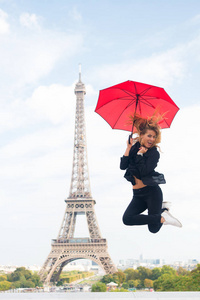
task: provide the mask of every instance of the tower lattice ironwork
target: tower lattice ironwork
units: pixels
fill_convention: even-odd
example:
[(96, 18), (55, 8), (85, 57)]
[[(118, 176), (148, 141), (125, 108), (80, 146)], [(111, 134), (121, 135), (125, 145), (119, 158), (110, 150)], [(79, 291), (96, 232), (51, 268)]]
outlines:
[[(81, 80), (81, 69), (79, 69), (79, 80), (75, 87), (76, 103), (75, 128), (74, 137), (74, 147), (71, 182), (69, 196), (66, 201), (66, 208), (61, 226), (58, 235), (57, 239), (52, 240), (51, 250), (42, 268), (39, 273), (42, 281), (46, 284), (48, 284), (52, 281), (58, 281), (61, 272), (64, 266), (73, 261), (79, 259), (88, 259), (95, 262), (104, 270), (106, 274), (117, 272), (117, 270), (109, 255), (107, 248), (107, 240), (102, 238), (95, 213), (94, 206), (96, 202), (92, 197), (91, 192), (89, 176), (87, 153), (84, 106), (84, 96), (86, 93), (85, 86)], [(89, 237), (83, 238), (78, 238), (74, 236), (76, 224), (77, 215), (85, 215), (89, 231)]]

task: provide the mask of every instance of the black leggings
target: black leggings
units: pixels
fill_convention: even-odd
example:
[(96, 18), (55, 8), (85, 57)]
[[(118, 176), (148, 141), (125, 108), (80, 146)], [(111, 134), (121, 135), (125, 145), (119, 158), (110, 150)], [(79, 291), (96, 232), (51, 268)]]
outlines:
[[(123, 223), (126, 225), (143, 225), (147, 224), (149, 231), (153, 233), (157, 233), (160, 229), (162, 225), (161, 221), (162, 205), (163, 198), (162, 191), (159, 186), (147, 186), (140, 189), (133, 189), (133, 198), (126, 210), (123, 216)], [(148, 209), (148, 215), (140, 214)]]

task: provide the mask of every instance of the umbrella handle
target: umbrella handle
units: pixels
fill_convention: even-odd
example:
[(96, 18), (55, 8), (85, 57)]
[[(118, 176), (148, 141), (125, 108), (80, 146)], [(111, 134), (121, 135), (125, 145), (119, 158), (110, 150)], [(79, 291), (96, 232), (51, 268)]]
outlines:
[(128, 141), (130, 145), (131, 143), (130, 144), (130, 139), (131, 139), (133, 134), (131, 133), (129, 136)]
[(128, 139), (129, 143), (130, 144), (131, 144), (130, 141), (131, 137), (132, 139), (133, 132), (135, 121), (134, 119), (132, 127), (132, 131), (131, 134), (130, 134)]

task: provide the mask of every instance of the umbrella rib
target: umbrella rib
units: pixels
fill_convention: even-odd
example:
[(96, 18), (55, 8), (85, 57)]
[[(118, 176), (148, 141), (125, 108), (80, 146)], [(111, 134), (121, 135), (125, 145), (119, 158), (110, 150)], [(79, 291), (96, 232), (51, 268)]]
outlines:
[(141, 95), (145, 95), (147, 92), (148, 91), (153, 88), (151, 87), (149, 87), (147, 88), (141, 92)]
[[(152, 105), (152, 104), (148, 102), (148, 100), (143, 99), (145, 102), (145, 104), (153, 108), (154, 109), (156, 109), (156, 107)], [(168, 120), (164, 119), (162, 120), (168, 125), (166, 126), (170, 127), (170, 124), (166, 121)], [(158, 98), (153, 97), (156, 99)], [(142, 101), (141, 100), (141, 102), (142, 102)], [(143, 103), (144, 103), (144, 102), (143, 101)], [(140, 110), (141, 112), (141, 109)]]
[(119, 119), (125, 110), (130, 106), (131, 106), (134, 101), (133, 99), (130, 104), (129, 102), (128, 106), (127, 104), (126, 106), (122, 111), (120, 115), (118, 117), (113, 126), (113, 129), (114, 127), (117, 123)]
[[(143, 99), (138, 102), (141, 102), (147, 105), (147, 106), (151, 106), (149, 107), (155, 108), (155, 106), (153, 105), (147, 100), (141, 97)], [(153, 98), (157, 99), (154, 97), (153, 97)], [(142, 100), (143, 100), (143, 101), (142, 102)]]
[(135, 95), (130, 93), (127, 91), (123, 89), (122, 89), (126, 94), (130, 96), (131, 96), (135, 101), (136, 97)]
[(118, 97), (120, 98), (116, 98), (111, 100), (107, 103), (105, 103), (98, 108), (99, 109), (103, 107), (109, 103), (110, 103), (117, 100), (130, 100), (134, 101), (136, 99), (129, 99), (125, 97), (122, 98)]
[[(155, 99), (159, 100), (157, 99), (161, 99), (162, 101), (169, 102), (167, 100), (163, 98), (159, 98), (151, 96), (147, 96), (152, 100)], [(151, 106), (151, 102), (150, 104), (147, 99), (140, 97), (146, 102), (148, 102), (149, 106)], [(178, 106), (174, 103), (173, 102), (173, 106), (177, 106), (176, 107)], [(153, 106), (151, 107), (155, 108), (157, 107)]]

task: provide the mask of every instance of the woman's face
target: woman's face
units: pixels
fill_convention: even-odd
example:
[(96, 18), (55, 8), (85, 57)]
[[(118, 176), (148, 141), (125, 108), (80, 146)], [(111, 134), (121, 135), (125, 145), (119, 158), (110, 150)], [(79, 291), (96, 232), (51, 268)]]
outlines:
[(150, 148), (154, 146), (155, 144), (156, 138), (156, 134), (153, 130), (149, 130), (149, 128), (146, 133), (142, 135), (141, 136), (140, 144), (143, 146), (147, 147), (145, 148)]

